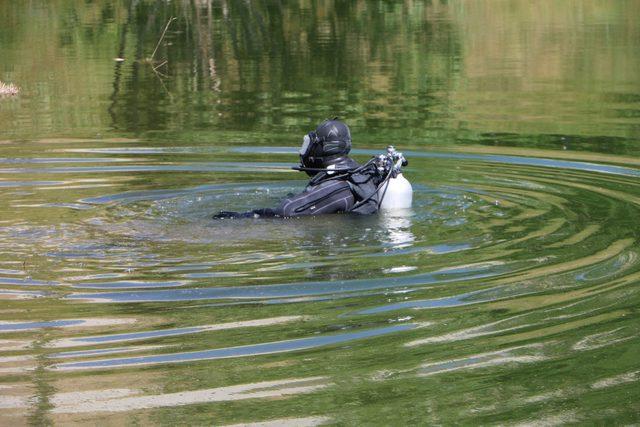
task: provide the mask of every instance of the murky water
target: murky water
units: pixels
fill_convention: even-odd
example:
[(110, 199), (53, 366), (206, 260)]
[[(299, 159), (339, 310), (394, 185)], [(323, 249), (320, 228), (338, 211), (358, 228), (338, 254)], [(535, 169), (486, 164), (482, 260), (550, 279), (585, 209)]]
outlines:
[[(97, 1), (0, 2), (0, 80), (20, 86), (20, 94), (0, 100), (0, 423), (225, 424), (267, 422), (271, 425), (361, 424), (632, 423), (640, 419), (639, 217), (640, 204), (640, 1), (351, 2)], [(415, 188), (413, 209), (365, 217), (337, 215), (295, 219), (210, 220), (212, 212), (270, 206), (305, 185), (304, 177), (291, 170), (301, 136), (329, 115), (339, 115), (351, 125), (357, 159), (365, 160), (393, 142), (411, 161), (405, 173)], [(156, 51), (157, 42), (170, 17), (176, 17)]]

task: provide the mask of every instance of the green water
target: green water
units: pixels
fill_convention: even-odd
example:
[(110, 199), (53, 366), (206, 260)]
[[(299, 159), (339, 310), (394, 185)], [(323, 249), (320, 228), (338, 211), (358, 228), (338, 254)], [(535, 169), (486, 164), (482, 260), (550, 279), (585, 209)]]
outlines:
[[(632, 424), (640, 421), (640, 258), (640, 23), (640, 1), (276, 1), (43, 1), (0, 2), (0, 81), (20, 87), (18, 96), (0, 96), (0, 424), (219, 425), (266, 422), (270, 425)], [(270, 206), (305, 186), (305, 178), (293, 170), (302, 136), (324, 118), (338, 115), (350, 125), (357, 159), (363, 161), (392, 142), (411, 161), (405, 173), (415, 189), (413, 209), (368, 217), (324, 216), (315, 218), (212, 221), (212, 212)]]

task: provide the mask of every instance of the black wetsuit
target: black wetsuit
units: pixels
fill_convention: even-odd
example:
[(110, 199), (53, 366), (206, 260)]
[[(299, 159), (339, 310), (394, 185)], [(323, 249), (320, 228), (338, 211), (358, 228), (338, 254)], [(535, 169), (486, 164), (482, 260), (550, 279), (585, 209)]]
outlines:
[[(243, 213), (231, 212), (221, 212), (213, 218), (288, 217), (346, 212), (361, 214), (369, 214), (376, 213), (378, 209), (378, 201), (377, 188), (383, 179), (373, 164), (360, 168), (358, 163), (348, 158), (333, 172), (320, 172), (313, 177), (303, 192), (285, 199), (275, 208), (258, 209)], [(349, 168), (349, 172), (340, 170)]]

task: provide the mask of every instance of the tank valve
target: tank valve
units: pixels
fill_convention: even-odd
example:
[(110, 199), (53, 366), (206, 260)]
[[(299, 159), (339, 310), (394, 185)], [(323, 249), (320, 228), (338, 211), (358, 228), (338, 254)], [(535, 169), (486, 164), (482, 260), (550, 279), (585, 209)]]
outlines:
[(402, 167), (408, 164), (402, 153), (397, 151), (393, 145), (388, 145), (386, 154), (380, 155), (376, 158), (376, 163), (380, 171), (387, 174), (388, 178), (381, 186), (378, 193), (380, 202), (381, 209), (405, 209), (411, 207), (412, 201), (412, 187), (408, 180), (402, 176)]

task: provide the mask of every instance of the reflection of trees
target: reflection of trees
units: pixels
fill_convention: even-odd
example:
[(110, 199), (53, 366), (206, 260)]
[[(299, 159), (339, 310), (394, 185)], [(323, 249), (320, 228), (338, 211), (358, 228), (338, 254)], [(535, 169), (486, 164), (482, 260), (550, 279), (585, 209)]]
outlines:
[(114, 51), (114, 43), (120, 22), (121, 0), (110, 2), (58, 1), (37, 0), (26, 2), (0, 2), (0, 77), (16, 82), (22, 89), (21, 105), (11, 106), (17, 110), (4, 115), (5, 111), (0, 111), (0, 129), (25, 137), (34, 133), (39, 136), (68, 135), (72, 132), (76, 135), (93, 134), (94, 129), (103, 129), (108, 122), (106, 111), (96, 107), (108, 96), (112, 73), (106, 73), (101, 59), (110, 67)]
[(136, 36), (129, 54), (139, 58), (144, 57), (144, 50), (162, 30), (163, 20), (173, 15), (179, 18), (172, 28), (171, 46), (166, 46), (170, 77), (167, 86), (176, 96), (170, 100), (139, 64), (131, 66), (127, 80), (114, 108), (115, 126), (119, 128), (205, 126), (244, 128), (287, 125), (307, 126), (322, 116), (335, 113), (358, 117), (361, 124), (395, 126), (419, 125), (430, 116), (429, 107), (433, 100), (432, 91), (445, 89), (455, 65), (457, 45), (451, 38), (453, 34), (446, 21), (434, 19), (440, 11), (421, 2), (311, 1), (252, 2), (219, 0), (169, 2), (139, 2), (133, 10)]
[[(383, 1), (306, 1), (252, 2), (225, 0), (184, 0), (176, 3), (142, 2), (136, 7), (136, 22), (145, 24), (138, 38), (146, 47), (155, 40), (167, 15), (179, 16), (179, 30), (167, 51), (172, 79), (168, 88), (177, 95), (171, 106), (155, 82), (148, 84), (157, 99), (147, 99), (139, 93), (122, 106), (127, 110), (149, 110), (140, 101), (153, 102), (170, 112), (182, 112), (176, 116), (155, 111), (151, 116), (164, 118), (169, 128), (178, 126), (253, 129), (309, 126), (320, 117), (335, 113), (347, 116), (353, 124), (379, 130), (379, 135), (390, 129), (420, 129), (421, 135), (439, 135), (438, 130), (470, 129), (485, 132), (546, 133), (628, 136), (638, 131), (634, 113), (618, 93), (621, 87), (635, 86), (637, 94), (640, 55), (634, 50), (640, 28), (633, 22), (639, 5), (626, 1), (606, 5), (597, 0), (535, 3), (502, 1), (493, 2)], [(617, 116), (603, 119), (597, 106), (619, 102), (622, 108), (607, 110)], [(145, 128), (160, 125), (149, 120), (130, 123)], [(139, 80), (133, 90), (142, 91)], [(195, 111), (185, 113), (196, 102)], [(613, 46), (629, 46), (621, 50)]]
[[(453, 102), (459, 112), (458, 119), (476, 131), (484, 131), (538, 134), (633, 136), (639, 134), (638, 110), (627, 98), (628, 93), (640, 94), (640, 53), (638, 49), (640, 4), (636, 1), (605, 2), (597, 0), (585, 0), (518, 2), (499, 0), (487, 7), (487, 2), (456, 2), (449, 12), (459, 28), (463, 55), (464, 79), (452, 92)], [(610, 149), (603, 140), (600, 149)]]
[[(393, 2), (378, 0), (285, 0), (261, 2), (238, 0), (120, 0), (114, 1), (42, 0), (31, 2), (0, 2), (0, 36), (5, 80), (17, 82), (27, 95), (39, 97), (29, 112), (33, 126), (64, 132), (109, 127), (127, 131), (216, 129), (270, 131), (275, 135), (305, 129), (321, 118), (334, 114), (345, 116), (356, 129), (366, 127), (371, 138), (382, 140), (405, 138), (421, 141), (457, 137), (460, 129), (472, 136), (478, 133), (593, 135), (628, 137), (638, 135), (638, 110), (634, 103), (640, 90), (637, 71), (640, 67), (638, 2), (585, 0), (527, 2), (499, 0), (491, 2), (408, 0)], [(143, 59), (149, 56), (170, 16), (177, 17), (156, 57), (169, 60), (160, 71), (168, 76), (161, 81)], [(17, 73), (38, 84), (37, 92), (15, 77)], [(125, 63), (113, 63), (115, 56), (124, 56)]]

